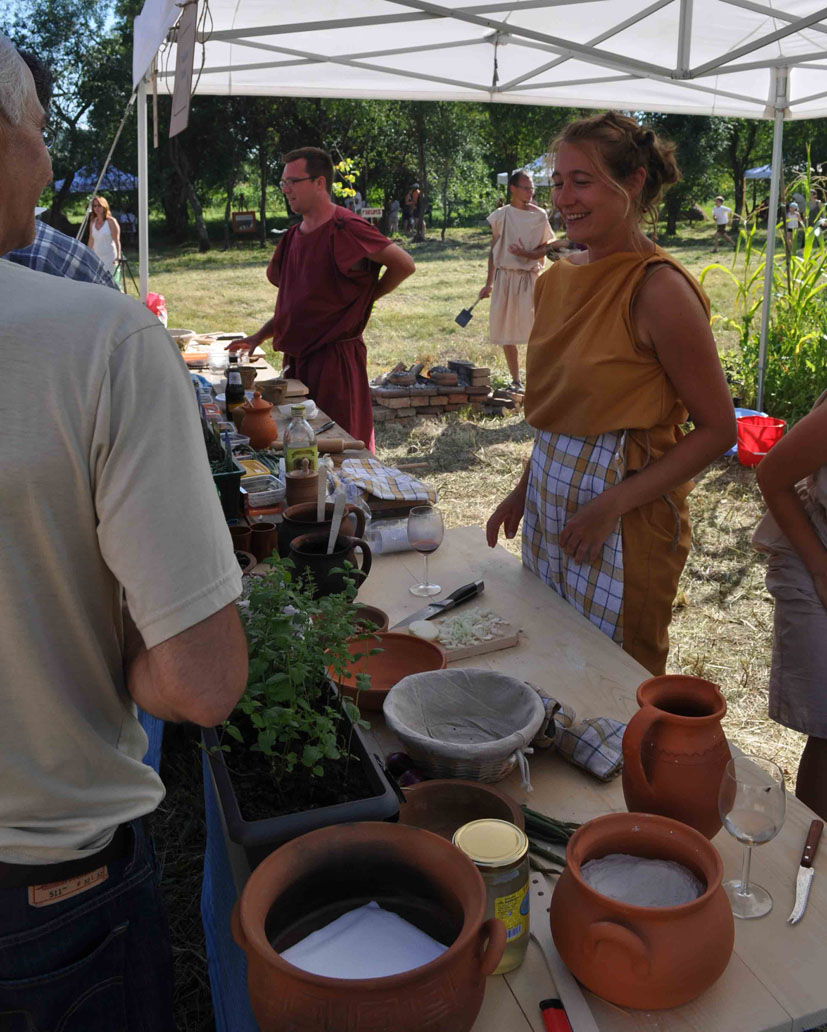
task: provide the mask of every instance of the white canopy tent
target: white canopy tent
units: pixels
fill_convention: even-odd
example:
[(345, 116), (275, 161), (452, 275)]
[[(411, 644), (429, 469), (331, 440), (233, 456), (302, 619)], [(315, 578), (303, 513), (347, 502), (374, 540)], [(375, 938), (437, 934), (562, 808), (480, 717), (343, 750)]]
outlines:
[[(344, 0), (317, 0), (311, 5), (288, 0), (277, 6), (269, 0), (209, 0), (209, 31), (199, 33), (196, 71), (204, 58), (196, 89), (199, 94), (301, 96), (423, 100), (456, 100), (640, 110), (774, 119), (770, 211), (778, 210), (783, 119), (827, 116), (827, 9), (822, 0), (492, 0), (470, 0), (458, 8), (422, 0), (361, 0), (357, 16)], [(172, 40), (181, 8), (175, 0), (147, 0), (134, 29), (133, 76), (139, 91), (139, 199), (141, 292), (145, 294), (148, 285), (146, 80), (164, 40)], [(769, 234), (759, 377), (759, 408), (762, 401), (774, 236)], [(164, 52), (155, 64), (161, 88), (174, 73)]]

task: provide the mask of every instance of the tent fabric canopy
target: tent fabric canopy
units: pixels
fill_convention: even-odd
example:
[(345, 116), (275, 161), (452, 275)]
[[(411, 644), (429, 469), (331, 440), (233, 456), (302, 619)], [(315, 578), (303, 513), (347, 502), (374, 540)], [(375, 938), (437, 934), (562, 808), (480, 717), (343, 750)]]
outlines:
[[(111, 165), (107, 169), (99, 188), (103, 190), (135, 190), (138, 186), (138, 177), (129, 173), (123, 172)], [(88, 166), (75, 172), (69, 193), (94, 191), (101, 170), (92, 166)], [(62, 179), (53, 184), (55, 190), (59, 191), (63, 186), (64, 180)]]
[[(317, 0), (313, 5), (265, 0), (209, 0), (210, 30), (200, 34), (195, 67), (199, 94), (310, 96), (479, 101), (640, 110), (772, 118), (771, 68), (791, 66), (788, 119), (827, 116), (827, 8), (821, 0), (470, 0), (460, 8), (420, 0), (363, 0), (357, 10), (340, 0)], [(135, 24), (133, 75), (137, 84), (181, 12), (174, 0), (147, 0)], [(174, 61), (168, 49), (158, 61), (160, 88), (171, 88)]]

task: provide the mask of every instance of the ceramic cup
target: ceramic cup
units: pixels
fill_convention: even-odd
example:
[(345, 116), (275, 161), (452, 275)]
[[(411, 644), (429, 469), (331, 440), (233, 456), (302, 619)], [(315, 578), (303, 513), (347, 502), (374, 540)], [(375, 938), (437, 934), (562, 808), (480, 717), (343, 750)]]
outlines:
[(356, 549), (362, 551), (362, 566), (348, 572), (358, 586), (366, 579), (371, 567), (372, 556), (367, 542), (362, 539), (345, 535), (338, 535), (332, 554), (326, 555), (328, 533), (300, 535), (291, 542), (289, 556), (294, 562), (297, 574), (309, 569), (314, 577), (316, 585), (316, 597), (343, 592), (345, 587), (343, 574), (339, 572), (346, 561), (357, 567)]
[(259, 562), (270, 557), (277, 549), (277, 526), (271, 522), (260, 522), (255, 524), (250, 528), (251, 534), (251, 544), (250, 549)]
[(286, 498), (288, 506), (292, 506), (309, 502), (315, 502), (317, 495), (318, 471), (312, 471), (307, 474), (296, 471), (285, 473), (286, 491)]
[(251, 528), (245, 524), (240, 525), (233, 525), (228, 528), (233, 541), (233, 546), (236, 551), (250, 552), (251, 548)]

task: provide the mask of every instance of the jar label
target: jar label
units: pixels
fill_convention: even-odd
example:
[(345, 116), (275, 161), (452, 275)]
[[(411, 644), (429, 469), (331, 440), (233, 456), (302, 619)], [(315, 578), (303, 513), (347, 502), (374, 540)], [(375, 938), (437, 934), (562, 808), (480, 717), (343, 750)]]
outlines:
[(285, 461), (286, 471), (291, 472), (302, 469), (302, 459), (308, 458), (308, 469), (313, 470), (317, 469), (318, 461), (318, 450), (316, 445), (299, 446), (295, 447), (290, 445), (285, 445)]
[(495, 898), (494, 903), (494, 917), (502, 921), (505, 926), (507, 943), (512, 942), (528, 932), (529, 924), (529, 913), (530, 903), (529, 886), (527, 882), (521, 889), (509, 895)]

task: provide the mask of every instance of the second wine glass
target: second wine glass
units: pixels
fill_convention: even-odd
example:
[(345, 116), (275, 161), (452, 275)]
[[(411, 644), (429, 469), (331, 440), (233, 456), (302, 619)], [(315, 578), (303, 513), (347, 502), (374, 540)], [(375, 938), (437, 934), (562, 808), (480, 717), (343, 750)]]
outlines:
[(719, 790), (719, 812), (727, 831), (744, 844), (741, 877), (723, 883), (734, 915), (740, 918), (758, 918), (770, 912), (773, 902), (769, 891), (749, 881), (751, 848), (769, 841), (776, 836), (782, 827), (785, 815), (785, 787), (783, 773), (775, 763), (758, 756), (736, 756), (728, 762)]
[(412, 508), (408, 514), (407, 533), (409, 545), (424, 556), (424, 579), (422, 583), (410, 587), (410, 592), (416, 596), (425, 597), (436, 595), (442, 590), (440, 585), (430, 583), (428, 571), (428, 556), (441, 545), (444, 532), (442, 513), (433, 505), (420, 505)]

